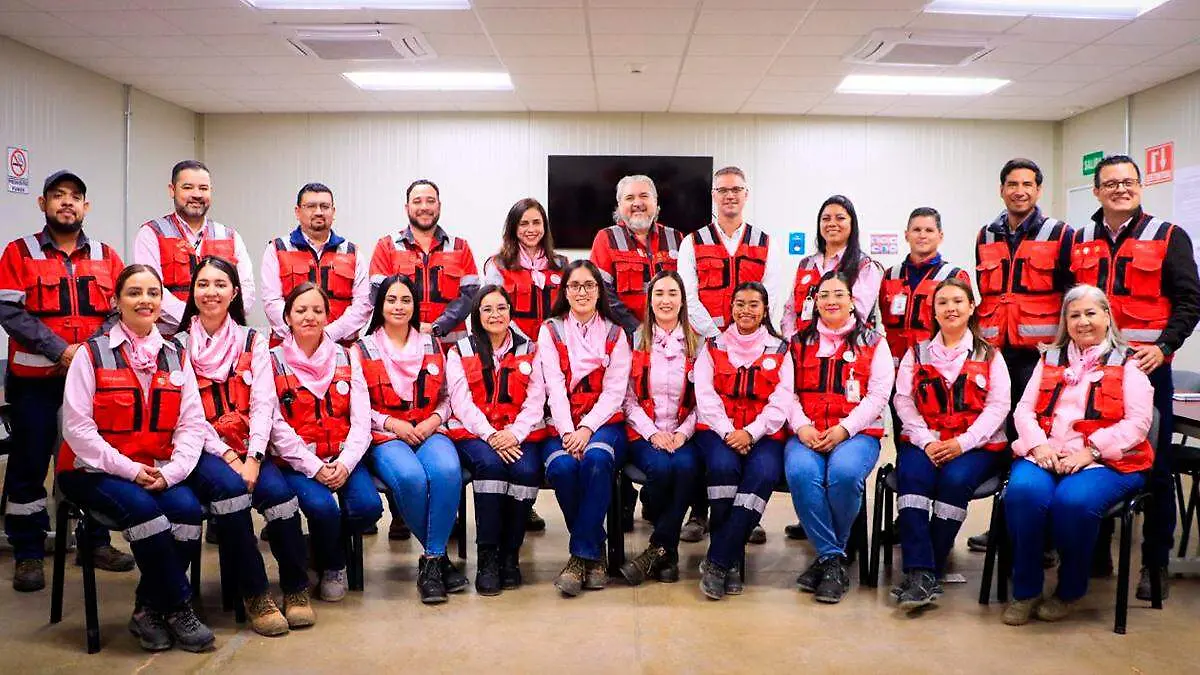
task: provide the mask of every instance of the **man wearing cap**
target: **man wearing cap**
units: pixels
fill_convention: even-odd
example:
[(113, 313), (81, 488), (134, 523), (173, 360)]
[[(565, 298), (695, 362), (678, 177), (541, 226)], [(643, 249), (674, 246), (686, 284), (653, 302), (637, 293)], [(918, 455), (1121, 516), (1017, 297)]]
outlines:
[[(11, 448), (5, 478), (7, 505), (4, 529), (14, 550), (15, 568), (12, 585), (16, 591), (31, 592), (44, 588), (44, 542), (49, 527), (44, 482), (59, 436), (57, 414), (62, 404), (66, 371), (79, 346), (95, 333), (114, 304), (113, 285), (124, 265), (112, 247), (86, 236), (81, 228), (88, 208), (85, 183), (74, 173), (60, 170), (47, 178), (37, 204), (45, 217), (44, 227), (38, 232), (9, 242), (0, 256), (0, 324), (10, 337), (4, 396), (11, 409)], [(112, 571), (128, 571), (134, 568), (134, 559), (111, 546), (108, 531), (95, 523), (87, 523), (85, 535), (91, 539), (96, 567)]]
[(212, 255), (224, 258), (236, 266), (240, 278), (242, 299), (247, 315), (252, 310), (255, 296), (254, 275), (250, 256), (240, 235), (232, 228), (207, 218), (211, 203), (211, 178), (207, 166), (196, 160), (183, 160), (173, 167), (169, 192), (174, 204), (174, 212), (147, 222), (141, 226), (134, 243), (133, 262), (147, 265), (159, 271), (166, 291), (162, 300), (162, 321), (159, 328), (168, 336), (177, 328), (190, 292), (192, 276), (201, 258)]

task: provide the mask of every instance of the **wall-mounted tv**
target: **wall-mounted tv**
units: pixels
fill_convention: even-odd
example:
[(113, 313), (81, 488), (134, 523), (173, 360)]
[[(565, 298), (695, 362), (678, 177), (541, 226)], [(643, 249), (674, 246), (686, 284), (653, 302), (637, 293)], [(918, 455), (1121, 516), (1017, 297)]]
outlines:
[(639, 174), (653, 178), (658, 193), (660, 210), (659, 221), (684, 232), (691, 232), (711, 222), (711, 187), (713, 160), (710, 156), (675, 156), (549, 155), (548, 160), (548, 214), (556, 248), (589, 249), (597, 232), (613, 224), (612, 214), (616, 206), (616, 185), (623, 176)]

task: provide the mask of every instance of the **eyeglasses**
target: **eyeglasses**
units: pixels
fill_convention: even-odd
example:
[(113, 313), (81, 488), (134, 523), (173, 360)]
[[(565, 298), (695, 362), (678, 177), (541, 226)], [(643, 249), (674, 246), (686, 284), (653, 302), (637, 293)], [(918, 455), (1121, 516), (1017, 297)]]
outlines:
[(1126, 190), (1130, 190), (1140, 185), (1140, 180), (1129, 178), (1131, 179), (1117, 180), (1111, 180), (1103, 182), (1100, 187), (1105, 191), (1110, 192), (1116, 191), (1118, 188), (1122, 188)]
[(324, 202), (320, 203), (305, 203), (301, 205), (301, 208), (308, 211), (331, 211), (333, 208), (333, 204)]
[(723, 197), (728, 195), (739, 196), (747, 191), (747, 188), (743, 186), (735, 186), (733, 187), (725, 187), (713, 188), (713, 192), (714, 192)]
[(567, 290), (572, 293), (578, 293), (583, 292), (590, 293), (595, 292), (598, 288), (598, 284), (594, 280), (581, 283), (573, 282), (567, 284)]
[(824, 301), (831, 299), (842, 300), (846, 299), (851, 295), (846, 291), (832, 291), (834, 292), (824, 291), (816, 294), (817, 299)]

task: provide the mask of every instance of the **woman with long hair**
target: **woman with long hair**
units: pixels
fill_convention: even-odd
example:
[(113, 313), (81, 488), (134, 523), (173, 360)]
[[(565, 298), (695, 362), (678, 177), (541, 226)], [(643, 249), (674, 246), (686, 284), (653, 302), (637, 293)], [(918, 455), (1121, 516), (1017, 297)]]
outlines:
[(627, 389), (630, 370), (630, 352), (627, 339), (608, 304), (600, 272), (591, 261), (581, 260), (567, 264), (551, 316), (541, 327), (538, 339), (538, 357), (544, 378), (554, 433), (541, 447), (546, 478), (553, 487), (570, 532), (570, 558), (554, 584), (566, 596), (576, 596), (584, 589), (603, 589), (608, 581), (604, 523), (611, 501), (614, 471), (624, 463), (626, 438), (621, 408)]
[(976, 301), (969, 282), (953, 277), (940, 282), (933, 292), (934, 321), (938, 329), (932, 338), (918, 342), (901, 357), (893, 405), (903, 428), (897, 443), (898, 523), (905, 577), (891, 593), (903, 610), (912, 611), (930, 604), (941, 594), (945, 563), (967, 513), (967, 507), (976, 488), (1002, 470), (1007, 463), (1004, 453), (1008, 446), (1004, 426), (1010, 407), (1009, 375), (1002, 355), (980, 335)]
[(238, 269), (221, 257), (209, 256), (200, 261), (195, 271), (176, 339), (184, 348), (197, 377), (199, 393), (210, 431), (204, 450), (223, 460), (240, 476), (252, 498), (252, 506), (266, 518), (268, 539), (279, 568), (285, 624), (262, 626), (275, 616), (264, 602), (247, 607), (252, 624), (259, 633), (311, 626), (316, 622), (308, 591), (307, 554), (301, 529), (298, 500), (275, 462), (267, 460), (273, 417), (278, 406), (266, 335), (247, 327)]
[[(1090, 566), (1103, 514), (1116, 503), (1144, 485), (1155, 454), (1147, 438), (1153, 421), (1152, 388), (1113, 318), (1110, 303), (1100, 288), (1079, 284), (1065, 293), (1056, 339), (1045, 350), (1012, 416), (1019, 436), (1012, 444), (1015, 457), (1003, 503), (1013, 550), (1013, 598), (1002, 617), (1008, 625), (1025, 625), (1034, 615), (1045, 622), (1065, 619), (1087, 591)], [(1059, 554), (1058, 582), (1053, 594), (1043, 600), (1044, 571), (1041, 560), (1048, 534)]]
[(797, 579), (797, 587), (824, 603), (839, 603), (850, 587), (846, 547), (862, 503), (865, 480), (878, 459), (883, 428), (882, 413), (891, 394), (895, 376), (891, 354), (881, 335), (867, 326), (855, 308), (851, 279), (840, 271), (825, 273), (815, 291), (817, 319), (790, 341), (797, 398), (788, 421), (796, 435), (786, 443), (785, 472), (797, 515), (816, 551), (816, 559)]
[(688, 323), (687, 300), (682, 280), (676, 271), (664, 270), (654, 275), (647, 288), (649, 309), (635, 338), (629, 387), (624, 406), (631, 461), (646, 475), (647, 483), (643, 494), (658, 502), (648, 510), (656, 515), (649, 544), (643, 552), (619, 568), (622, 575), (630, 585), (639, 585), (649, 576), (664, 582), (676, 582), (679, 577), (678, 547), (683, 520), (700, 478), (698, 451), (691, 441), (696, 421), (693, 365), (701, 342)]
[(449, 415), (449, 403), (446, 393), (446, 363), (440, 347), (433, 337), (419, 331), (420, 301), (412, 280), (405, 275), (391, 275), (380, 284), (367, 334), (354, 348), (362, 363), (370, 400), (373, 443), (368, 458), (369, 469), (387, 486), (391, 497), (425, 551), (419, 560), (417, 586), (423, 604), (446, 603), (447, 593), (462, 592), (470, 582), (451, 562), (445, 551), (458, 508), (462, 484), (461, 467), (454, 443), (441, 431)]
[(529, 514), (541, 484), (540, 442), (545, 439), (545, 386), (537, 360), (537, 344), (512, 324), (510, 296), (502, 287), (487, 283), (478, 291), (470, 317), (470, 334), (452, 347), (445, 362), (453, 417), (448, 423), (448, 435), (455, 440), (462, 463), (469, 468), (473, 477), (478, 554), (475, 586), (480, 595), (497, 595), (504, 589), (515, 589), (522, 584), (519, 555)]
[(535, 338), (542, 323), (549, 315), (568, 260), (565, 256), (556, 253), (546, 211), (540, 202), (532, 197), (519, 200), (510, 207), (505, 219), (500, 250), (483, 264), (484, 282), (502, 287), (511, 299), (510, 311), (513, 323), (529, 337)]
[(283, 315), (290, 332), (281, 345), (270, 350), (278, 406), (272, 432), (272, 445), (278, 454), (284, 478), (295, 493), (308, 522), (315, 566), (320, 574), (318, 598), (335, 603), (344, 599), (347, 590), (346, 553), (342, 543), (343, 527), (360, 533), (375, 524), (382, 513), (382, 503), (363, 460), (371, 439), (371, 407), (361, 361), (323, 332), (329, 318), (329, 300), (323, 289), (310, 282), (299, 284), (285, 297)]

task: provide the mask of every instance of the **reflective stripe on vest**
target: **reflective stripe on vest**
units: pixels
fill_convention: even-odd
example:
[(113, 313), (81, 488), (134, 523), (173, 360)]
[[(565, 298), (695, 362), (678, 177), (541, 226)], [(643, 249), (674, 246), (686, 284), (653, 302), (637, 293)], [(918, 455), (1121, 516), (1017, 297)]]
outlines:
[(746, 222), (743, 226), (743, 234), (734, 255), (730, 256), (715, 222), (692, 233), (695, 256), (699, 298), (718, 328), (723, 328), (730, 323), (733, 289), (741, 283), (749, 281), (761, 282), (765, 274), (769, 247), (769, 237)]
[(614, 225), (605, 229), (613, 270), (601, 270), (605, 280), (613, 283), (619, 298), (640, 321), (645, 316), (646, 287), (652, 277), (661, 270), (677, 270), (678, 250), (683, 235), (678, 231), (655, 222), (647, 236), (648, 248), (643, 248), (632, 233), (622, 226)]
[(980, 335), (997, 347), (1010, 346), (1032, 348), (1053, 338), (1057, 331), (1058, 316), (1061, 306), (1062, 293), (1055, 290), (1055, 275), (1066, 225), (1052, 218), (1045, 218), (1035, 231), (1019, 240), (1015, 251), (1010, 251), (1007, 241), (985, 226), (976, 242), (977, 273), (980, 298), (978, 311), (981, 326)]
[(300, 383), (297, 377), (285, 360), (282, 346), (270, 350), (276, 390), (284, 419), (319, 458), (328, 460), (340, 454), (350, 429), (351, 378), (352, 374), (348, 352), (341, 346), (336, 344), (335, 374), (324, 396), (320, 399)]
[(172, 293), (186, 302), (192, 277), (201, 258), (211, 255), (223, 258), (235, 266), (238, 262), (236, 255), (236, 246), (233, 229), (206, 218), (198, 250), (191, 242), (192, 237), (190, 228), (179, 222), (178, 215), (170, 214), (155, 219), (147, 223), (157, 235), (163, 284)]

